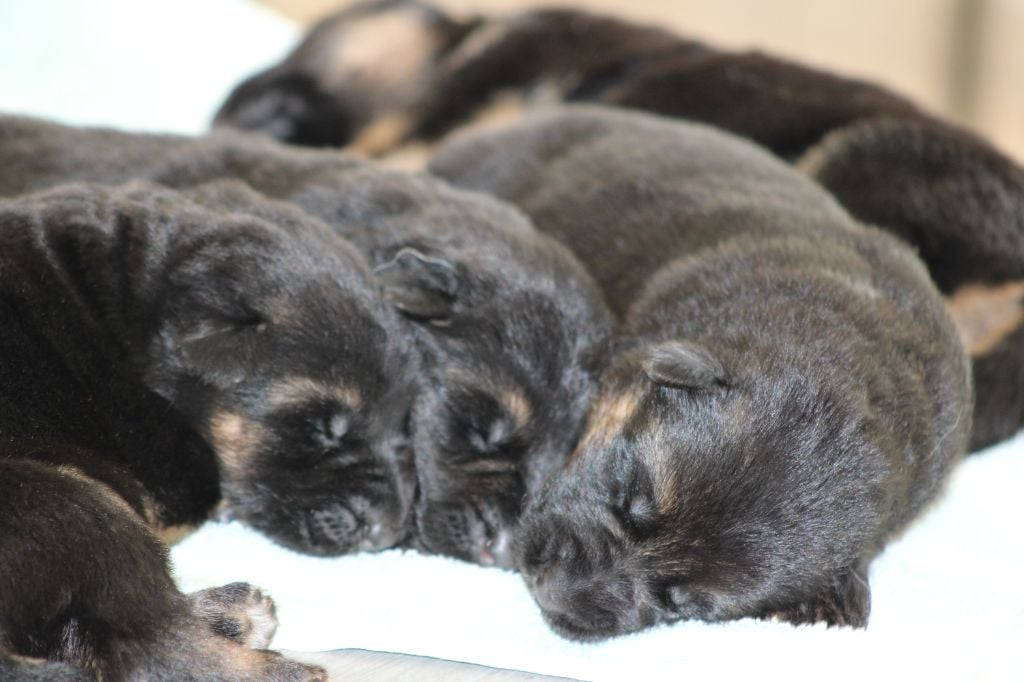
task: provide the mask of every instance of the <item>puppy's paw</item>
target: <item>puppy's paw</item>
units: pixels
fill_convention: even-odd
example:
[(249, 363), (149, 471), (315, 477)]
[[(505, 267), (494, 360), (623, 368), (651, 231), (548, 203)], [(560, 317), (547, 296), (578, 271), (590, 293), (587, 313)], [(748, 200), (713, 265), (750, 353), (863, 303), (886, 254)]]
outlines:
[(247, 583), (239, 582), (195, 592), (188, 595), (192, 603), (194, 614), (215, 633), (253, 649), (264, 649), (270, 644), (277, 627), (274, 602), (259, 589)]
[(320, 666), (302, 663), (285, 657), (275, 652), (263, 652), (268, 658), (261, 679), (272, 680), (276, 682), (328, 682), (329, 677), (326, 671)]

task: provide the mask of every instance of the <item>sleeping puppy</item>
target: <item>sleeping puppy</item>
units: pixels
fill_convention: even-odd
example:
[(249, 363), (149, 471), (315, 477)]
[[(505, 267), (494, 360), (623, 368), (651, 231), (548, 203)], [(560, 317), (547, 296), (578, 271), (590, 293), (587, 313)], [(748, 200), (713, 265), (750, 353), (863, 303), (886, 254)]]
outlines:
[[(423, 163), (428, 148), (453, 129), (521, 115), (523, 111), (560, 102), (594, 102), (707, 123), (751, 139), (796, 164), (830, 191), (856, 219), (895, 233), (916, 248), (950, 304), (973, 361), (977, 399), (971, 447), (972, 451), (1010, 437), (1024, 422), (1024, 181), (1024, 170), (981, 138), (929, 114), (905, 98), (869, 82), (844, 77), (756, 51), (729, 52), (652, 27), (576, 10), (538, 9), (504, 17), (451, 17), (418, 2), (392, 0), (359, 4), (322, 21), (281, 65), (240, 85), (218, 115), (217, 125), (242, 127), (278, 136), (277, 129), (302, 126), (303, 118), (358, 109), (357, 124), (334, 127), (339, 136), (331, 142), (405, 165)], [(319, 83), (319, 100), (303, 99), (306, 105), (273, 109), (264, 102), (283, 97), (287, 82), (298, 77)], [(287, 139), (302, 144), (324, 144), (311, 136), (296, 135)], [(375, 26), (374, 35), (371, 63), (365, 38)], [(388, 101), (369, 95), (388, 86)], [(263, 120), (245, 113), (256, 110), (269, 113)]]
[[(456, 190), (433, 178), (383, 170), (356, 158), (334, 153), (292, 149), (250, 136), (223, 134), (197, 140), (75, 129), (20, 118), (0, 118), (0, 167), (20, 168), (18, 176), (4, 179), (13, 192), (43, 186), (70, 176), (109, 183), (137, 176), (171, 186), (185, 187), (220, 177), (236, 178), (271, 196), (285, 199), (324, 221), (363, 251), (370, 261), (385, 299), (407, 318), (424, 363), (409, 423), (420, 486), (415, 512), (415, 544), (422, 550), (505, 567), (511, 566), (509, 537), (526, 495), (559, 468), (579, 437), (612, 321), (594, 282), (565, 247), (535, 231), (523, 214), (488, 197)], [(311, 330), (324, 327), (311, 320)]]
[[(596, 102), (708, 122), (753, 139), (785, 157), (797, 155), (832, 129), (869, 115), (918, 113), (914, 105), (871, 83), (838, 77), (757, 52), (728, 53), (653, 27), (637, 25), (611, 17), (568, 9), (536, 9), (505, 17), (454, 17), (418, 0), (378, 0), (356, 4), (320, 21), (282, 63), (245, 81), (232, 92), (215, 118), (215, 125), (262, 132), (294, 144), (349, 146), (377, 155), (414, 142), (430, 142), (474, 120), (521, 113), (521, 109), (556, 102)], [(304, 131), (332, 127), (332, 140)]]
[[(264, 199), (236, 181), (199, 186), (185, 198), (170, 191), (152, 191), (126, 204), (133, 212), (125, 218), (103, 212), (80, 237), (68, 228), (62, 234), (68, 253), (64, 267), (81, 280), (105, 263), (107, 271), (79, 284), (97, 299), (83, 301), (104, 316), (103, 306), (118, 305), (113, 341), (147, 387), (167, 400), (214, 448), (222, 493), (231, 514), (284, 545), (303, 552), (327, 555), (392, 546), (406, 535), (416, 481), (403, 423), (417, 369), (414, 348), (393, 310), (383, 302), (365, 260), (327, 227), (288, 205)], [(130, 226), (118, 240), (99, 241), (116, 218)], [(117, 288), (138, 287), (132, 298)], [(76, 215), (69, 225), (91, 224)], [(102, 247), (114, 255), (93, 254)], [(47, 303), (40, 292), (36, 306)]]
[(410, 507), (402, 428), (413, 363), (390, 309), (376, 299), (367, 268), (342, 240), (293, 208), (265, 200), (232, 182), (204, 186), (187, 195), (139, 183), (117, 188), (75, 184), (0, 202), (0, 539), (0, 670), (17, 678), (57, 675), (60, 662), (104, 679), (324, 679), (322, 672), (240, 644), (264, 647), (273, 631), (273, 607), (259, 592), (240, 584), (185, 597), (169, 575), (164, 543), (210, 516), (222, 494), (243, 519), (289, 547), (332, 555), (382, 541), (373, 524), (403, 528)]
[(504, 131), (464, 136), (447, 144), (432, 161), (433, 170), (461, 185), (494, 192), (523, 208), (539, 227), (571, 245), (604, 289), (623, 324), (580, 443), (564, 471), (540, 492), (525, 511), (516, 543), (518, 564), (546, 619), (558, 633), (574, 639), (596, 639), (682, 619), (715, 621), (747, 617), (864, 626), (869, 613), (868, 563), (933, 498), (968, 443), (972, 397), (968, 363), (947, 310), (923, 266), (899, 240), (853, 221), (826, 193), (757, 147), (709, 128), (613, 110), (584, 108), (532, 118)]

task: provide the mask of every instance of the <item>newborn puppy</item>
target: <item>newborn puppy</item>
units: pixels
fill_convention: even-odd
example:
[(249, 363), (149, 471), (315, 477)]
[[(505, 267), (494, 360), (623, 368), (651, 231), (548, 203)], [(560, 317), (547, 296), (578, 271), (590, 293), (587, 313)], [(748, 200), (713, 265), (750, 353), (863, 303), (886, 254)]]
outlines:
[[(536, 9), (505, 17), (454, 17), (417, 0), (380, 0), (357, 4), (320, 21), (282, 63), (241, 83), (229, 97), (214, 120), (216, 125), (257, 130), (291, 143), (348, 145), (376, 155), (413, 142), (432, 141), (473, 120), (519, 113), (523, 108), (554, 102), (597, 102), (709, 122), (752, 138), (784, 156), (798, 154), (833, 128), (866, 115), (916, 113), (914, 105), (868, 82), (846, 79), (757, 52), (731, 53), (652, 27), (632, 24), (619, 19), (570, 9)], [(327, 127), (335, 134), (329, 143), (304, 129)]]
[[(325, 679), (322, 672), (246, 646), (266, 647), (274, 628), (272, 604), (251, 587), (238, 584), (185, 597), (174, 587), (163, 542), (210, 516), (223, 490), (244, 518), (286, 545), (333, 554), (361, 541), (337, 492), (374, 470), (373, 493), (387, 496), (386, 509), (393, 507), (393, 476), (379, 464), (356, 467), (375, 435), (390, 428), (381, 411), (366, 426), (366, 444), (336, 449), (324, 446), (334, 414), (353, 412), (346, 404), (357, 391), (332, 343), (329, 350), (294, 326), (310, 314), (362, 313), (359, 324), (369, 327), (388, 315), (375, 310), (356, 258), (308, 218), (234, 187), (201, 189), (194, 198), (139, 183), (119, 188), (73, 185), (0, 202), (0, 569), (0, 671), (17, 679), (79, 678), (74, 669), (105, 679)], [(378, 359), (360, 351), (347, 357), (365, 377)], [(358, 397), (370, 405), (387, 386), (379, 374), (380, 387)], [(232, 209), (203, 208), (226, 198)], [(215, 447), (213, 452), (197, 432), (205, 432)]]
[[(303, 552), (326, 555), (393, 546), (406, 535), (415, 488), (413, 465), (403, 428), (416, 371), (416, 353), (396, 314), (381, 298), (365, 259), (324, 225), (291, 206), (264, 199), (238, 182), (219, 182), (196, 188), (186, 199), (169, 191), (152, 192), (128, 204), (131, 230), (102, 246), (118, 257), (92, 255), (97, 232), (118, 216), (103, 214), (92, 230), (66, 231), (74, 272), (91, 258), (107, 268), (96, 306), (117, 304), (116, 313), (129, 322), (119, 322), (114, 337), (145, 385), (171, 403), (215, 449), (223, 496), (231, 513), (281, 544)], [(22, 167), (14, 156), (2, 153), (6, 169)], [(140, 289), (131, 299), (114, 287), (130, 285)], [(28, 172), (18, 174), (17, 184), (25, 184)]]
[(864, 626), (869, 613), (868, 565), (887, 540), (912, 520), (936, 493), (965, 448), (970, 427), (971, 389), (968, 364), (945, 306), (923, 266), (900, 241), (854, 221), (823, 191), (755, 146), (705, 127), (615, 111), (584, 108), (530, 119), (505, 131), (465, 136), (449, 143), (432, 162), (432, 170), (464, 186), (491, 191), (523, 207), (539, 227), (569, 244), (593, 273), (624, 322), (581, 441), (565, 470), (537, 495), (524, 514), (516, 545), (519, 567), (551, 627), (571, 639), (596, 639), (682, 619), (722, 620), (749, 617)]
[[(4, 180), (18, 190), (46, 185), (68, 176), (106, 182), (137, 176), (180, 188), (220, 177), (236, 177), (266, 194), (289, 201), (322, 220), (361, 249), (370, 260), (385, 298), (408, 319), (424, 362), (410, 422), (420, 488), (415, 512), (417, 547), (486, 564), (510, 567), (509, 534), (527, 494), (559, 468), (579, 436), (612, 320), (592, 280), (564, 246), (536, 232), (522, 213), (490, 198), (453, 189), (433, 178), (383, 170), (356, 158), (333, 153), (291, 149), (249, 136), (225, 134), (194, 140), (75, 129), (24, 119), (0, 119), (0, 166), (20, 169), (18, 176)], [(324, 331), (324, 324), (311, 319), (308, 329)], [(372, 340), (364, 351), (371, 354), (380, 343)]]

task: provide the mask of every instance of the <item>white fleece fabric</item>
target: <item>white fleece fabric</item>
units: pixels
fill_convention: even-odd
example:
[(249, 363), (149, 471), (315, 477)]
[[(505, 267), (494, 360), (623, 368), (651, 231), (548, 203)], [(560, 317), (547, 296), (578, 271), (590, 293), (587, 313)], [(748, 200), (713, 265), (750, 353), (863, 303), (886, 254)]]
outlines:
[[(723, 624), (681, 623), (595, 644), (577, 644), (560, 639), (546, 627), (522, 582), (512, 573), (397, 550), (332, 559), (306, 557), (279, 547), (237, 524), (209, 524), (171, 551), (175, 576), (184, 591), (242, 580), (262, 586), (275, 598), (281, 623), (274, 646), (306, 651), (353, 648), (409, 653), (589, 680), (755, 679), (760, 680), (1024, 680), (1020, 651), (1024, 642), (1024, 499), (1024, 434), (968, 459), (957, 469), (944, 496), (872, 565), (870, 580), (874, 599), (870, 626), (862, 631), (744, 621)], [(190, 134), (204, 132), (219, 102), (242, 77), (279, 59), (300, 33), (292, 23), (248, 0), (3, 0), (0, 4), (0, 111), (37, 115), (73, 124)]]

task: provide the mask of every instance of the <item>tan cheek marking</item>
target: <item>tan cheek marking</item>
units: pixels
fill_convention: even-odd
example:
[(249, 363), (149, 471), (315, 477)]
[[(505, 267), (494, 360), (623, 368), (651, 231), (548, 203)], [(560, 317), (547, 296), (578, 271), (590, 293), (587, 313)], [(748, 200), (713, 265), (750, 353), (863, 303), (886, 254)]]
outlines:
[(354, 410), (360, 409), (364, 403), (361, 393), (351, 386), (324, 384), (310, 378), (298, 376), (286, 378), (274, 383), (267, 391), (267, 400), (272, 407), (277, 408), (291, 404), (320, 399), (332, 400), (337, 401)]
[(498, 94), (486, 105), (477, 110), (466, 125), (477, 130), (485, 130), (497, 128), (521, 118), (527, 112), (528, 106), (521, 92), (510, 91)]
[(412, 141), (385, 152), (382, 156), (376, 158), (379, 162), (388, 167), (397, 170), (411, 172), (420, 172), (426, 169), (431, 158), (438, 147), (440, 143), (429, 143), (421, 141)]
[(154, 528), (154, 533), (165, 545), (170, 546), (176, 544), (198, 529), (198, 525), (190, 524), (185, 525), (171, 526), (159, 526)]
[(995, 348), (1003, 339), (1024, 323), (1024, 282), (1019, 281), (997, 286), (969, 285), (956, 291), (949, 299), (948, 305), (964, 346), (968, 353), (973, 356), (983, 355)]
[(509, 415), (511, 415), (518, 429), (524, 429), (528, 424), (532, 416), (532, 409), (530, 404), (523, 393), (517, 389), (509, 389), (501, 392), (500, 399), (502, 405)]
[(413, 125), (410, 117), (403, 114), (391, 114), (373, 121), (361, 130), (345, 150), (371, 157), (378, 156), (397, 148), (405, 137), (411, 132)]
[(209, 438), (221, 465), (222, 472), (229, 477), (236, 477), (245, 473), (249, 459), (262, 439), (263, 430), (260, 425), (236, 413), (225, 411), (218, 411), (209, 420)]
[(586, 451), (598, 448), (610, 442), (616, 435), (622, 431), (639, 410), (642, 393), (639, 389), (634, 389), (625, 392), (600, 398), (592, 405), (584, 434), (570, 459), (575, 459)]

